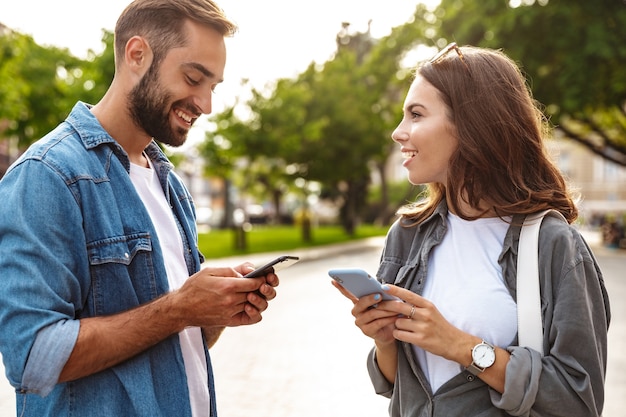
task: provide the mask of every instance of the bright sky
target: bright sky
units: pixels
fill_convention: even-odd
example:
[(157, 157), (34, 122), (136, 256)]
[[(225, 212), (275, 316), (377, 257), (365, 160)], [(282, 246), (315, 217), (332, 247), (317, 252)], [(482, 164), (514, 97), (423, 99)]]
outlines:
[[(420, 2), (431, 5), (438, 4), (439, 0), (322, 0), (309, 1), (287, 0), (216, 0), (226, 13), (239, 27), (238, 33), (227, 41), (228, 54), (225, 80), (214, 99), (214, 112), (233, 102), (234, 96), (241, 92), (240, 80), (247, 77), (255, 87), (262, 87), (266, 83), (283, 77), (293, 77), (304, 70), (312, 61), (321, 62), (328, 60), (336, 49), (335, 38), (344, 21), (351, 22), (351, 31), (366, 31), (368, 22), (372, 18), (371, 32), (374, 37), (381, 37), (389, 34), (392, 28), (407, 22)], [(102, 29), (113, 30), (117, 17), (131, 0), (20, 0), (16, 1), (4, 1), (0, 8), (0, 22), (13, 29), (33, 36), (37, 43), (70, 48), (71, 53), (84, 58), (88, 49), (101, 52)]]

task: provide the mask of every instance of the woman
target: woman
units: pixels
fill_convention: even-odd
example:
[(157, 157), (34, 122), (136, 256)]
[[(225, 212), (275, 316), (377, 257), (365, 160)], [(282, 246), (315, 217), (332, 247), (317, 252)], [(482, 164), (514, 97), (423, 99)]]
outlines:
[[(431, 60), (419, 67), (404, 102), (403, 119), (391, 136), (400, 146), (411, 184), (428, 184), (427, 197), (400, 210), (400, 216), (387, 235), (377, 276), (385, 283), (384, 290), (404, 301), (382, 301), (379, 293), (357, 299), (335, 282), (338, 289), (355, 303), (352, 311), (357, 326), (376, 343), (368, 358), (368, 369), (377, 393), (390, 398), (390, 416), (529, 416), (561, 416), (598, 416), (602, 413), (607, 352), (607, 333), (610, 317), (608, 298), (597, 263), (583, 238), (571, 224), (577, 217), (577, 209), (561, 174), (547, 156), (543, 143), (543, 119), (516, 64), (499, 51), (450, 44)], [(544, 353), (517, 344), (516, 263), (520, 228), (525, 216), (550, 208), (563, 216), (545, 216), (539, 235), (539, 260), (542, 313), (544, 328)]]

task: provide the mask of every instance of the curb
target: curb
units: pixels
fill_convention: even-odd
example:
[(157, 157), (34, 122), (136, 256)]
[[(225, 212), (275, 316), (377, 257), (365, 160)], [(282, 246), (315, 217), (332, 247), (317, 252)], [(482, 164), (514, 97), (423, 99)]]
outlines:
[[(296, 248), (292, 250), (247, 254), (228, 257), (216, 258), (207, 259), (202, 266), (235, 266), (245, 262), (250, 262), (258, 266), (266, 263), (277, 256), (286, 255), (292, 255), (301, 257), (299, 263), (316, 260), (330, 256), (355, 252), (366, 250), (374, 248), (382, 249), (385, 240), (385, 236), (379, 236), (343, 243), (305, 248)], [(595, 256), (626, 257), (626, 250), (610, 248), (603, 245), (599, 239), (596, 232), (585, 230), (580, 230), (592, 251)]]
[(286, 255), (292, 255), (301, 257), (299, 263), (318, 260), (333, 255), (344, 254), (366, 250), (372, 248), (382, 249), (385, 238), (384, 236), (379, 236), (353, 241), (345, 243), (333, 244), (307, 248), (294, 248), (296, 249), (277, 252), (268, 252), (239, 255), (230, 257), (207, 259), (202, 266), (235, 266), (245, 262), (251, 262), (255, 265), (261, 265), (266, 263), (277, 256)]

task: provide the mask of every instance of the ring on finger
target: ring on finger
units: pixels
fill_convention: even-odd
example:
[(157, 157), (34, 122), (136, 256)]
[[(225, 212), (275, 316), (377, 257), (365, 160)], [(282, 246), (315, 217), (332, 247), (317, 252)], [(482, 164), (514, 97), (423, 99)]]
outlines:
[(407, 315), (408, 319), (412, 319), (413, 316), (415, 312), (416, 308), (413, 304), (411, 307), (411, 309), (409, 314), (408, 317)]

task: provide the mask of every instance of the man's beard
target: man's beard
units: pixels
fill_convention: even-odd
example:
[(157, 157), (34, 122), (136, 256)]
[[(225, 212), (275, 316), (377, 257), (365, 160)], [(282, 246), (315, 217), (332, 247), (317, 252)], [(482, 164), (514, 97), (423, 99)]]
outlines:
[(154, 64), (130, 92), (128, 96), (128, 107), (135, 124), (156, 140), (164, 144), (176, 147), (183, 145), (187, 139), (188, 129), (178, 128), (173, 128), (170, 123), (170, 101), (171, 95), (168, 90), (161, 85), (159, 78), (159, 71)]

